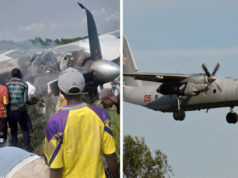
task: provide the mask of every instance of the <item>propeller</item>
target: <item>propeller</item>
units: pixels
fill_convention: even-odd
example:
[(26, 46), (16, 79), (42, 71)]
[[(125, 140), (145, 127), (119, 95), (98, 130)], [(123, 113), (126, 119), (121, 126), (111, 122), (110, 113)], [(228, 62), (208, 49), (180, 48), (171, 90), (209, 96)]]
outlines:
[[(216, 78), (216, 77), (215, 75), (219, 68), (221, 64), (220, 62), (217, 63), (212, 73), (213, 74), (211, 74), (205, 65), (203, 61), (201, 64), (201, 66), (203, 69), (206, 75), (207, 75), (208, 83), (209, 87), (213, 82), (215, 82)], [(214, 83), (217, 88), (220, 92), (224, 92), (223, 91), (219, 85), (217, 83)]]
[(112, 61), (107, 60), (103, 59), (100, 43), (99, 39), (96, 25), (92, 14), (85, 6), (78, 2), (79, 6), (86, 11), (87, 20), (88, 34), (89, 43), (90, 51), (90, 62), (89, 66), (84, 67), (88, 70), (92, 70), (93, 71), (95, 75), (94, 74), (95, 83), (96, 83), (102, 86), (105, 83), (110, 82), (117, 78), (119, 76), (120, 72), (120, 66)]
[(94, 18), (91, 12), (82, 4), (78, 2), (78, 5), (83, 9), (86, 11), (87, 18), (88, 32), (89, 44), (90, 50), (90, 54), (92, 59), (102, 59), (102, 55), (101, 48), (98, 36), (97, 29), (94, 19)]

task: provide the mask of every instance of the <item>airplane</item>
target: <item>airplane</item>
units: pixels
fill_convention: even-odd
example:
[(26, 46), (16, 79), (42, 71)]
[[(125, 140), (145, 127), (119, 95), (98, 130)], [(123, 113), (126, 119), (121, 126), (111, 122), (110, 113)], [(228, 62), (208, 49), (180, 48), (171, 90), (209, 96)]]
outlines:
[[(103, 90), (103, 84), (114, 81), (119, 77), (120, 71), (120, 57), (114, 57), (114, 59), (108, 60), (103, 59), (102, 54), (100, 43), (98, 36), (96, 25), (92, 14), (89, 10), (80, 3), (77, 4), (86, 11), (87, 18), (88, 32), (88, 37), (90, 56), (85, 51), (77, 50), (79, 51), (72, 50), (71, 53), (68, 52), (62, 56), (59, 56), (60, 60), (60, 69), (61, 71), (69, 67), (73, 67), (77, 68), (83, 72), (86, 82), (86, 86), (84, 90), (90, 94), (90, 98), (91, 102), (99, 98), (98, 91), (97, 87), (100, 86)], [(106, 34), (101, 36), (104, 40), (108, 49), (107, 51), (113, 51), (112, 46), (119, 46), (119, 41), (120, 33), (117, 31)], [(50, 85), (52, 91), (59, 91), (57, 88), (57, 80), (52, 81), (54, 82), (50, 82), (49, 87)], [(80, 47), (85, 46), (85, 41), (81, 41), (77, 43), (71, 44), (70, 48), (72, 48), (72, 45), (77, 46), (80, 42)], [(69, 48), (68, 44), (57, 48), (57, 50), (62, 51), (62, 48)], [(117, 36), (117, 41), (115, 44), (115, 37), (111, 36)], [(119, 55), (119, 48), (116, 49)], [(58, 95), (58, 92), (57, 92), (53, 95)]]
[(216, 73), (221, 65), (219, 61), (211, 74), (204, 63), (200, 64), (205, 73), (180, 74), (164, 73), (143, 73), (139, 72), (128, 42), (125, 36), (123, 38), (123, 53), (124, 57), (123, 64), (123, 77), (124, 75), (123, 93), (124, 101), (134, 104), (140, 105), (156, 111), (167, 112), (173, 112), (173, 118), (177, 121), (183, 121), (185, 118), (185, 111), (189, 111), (205, 109), (210, 110), (208, 109), (223, 107), (230, 107), (230, 111), (226, 114), (226, 121), (231, 124), (237, 123), (238, 118), (237, 113), (234, 112), (233, 108), (238, 105), (238, 78), (216, 77)]
[[(84, 73), (88, 73), (93, 72), (93, 78), (90, 79), (94, 82), (90, 81), (95, 85), (102, 85), (105, 83), (111, 82), (112, 81), (118, 77), (120, 73), (120, 68), (118, 64), (116, 63), (119, 61), (119, 57), (113, 58), (115, 59), (111, 61), (103, 59), (100, 43), (98, 36), (96, 25), (92, 14), (87, 8), (80, 3), (78, 3), (79, 6), (86, 11), (87, 18), (88, 32), (89, 45), (90, 51), (90, 55), (85, 57), (87, 58), (83, 61), (79, 61), (80, 65), (75, 64), (76, 67), (80, 67), (83, 72)], [(70, 62), (72, 59), (73, 53), (70, 57), (70, 55), (65, 58), (62, 62), (64, 63), (65, 68), (70, 67)], [(78, 62), (77, 60), (76, 63)]]
[[(96, 25), (93, 16), (90, 11), (81, 4), (77, 4), (86, 11), (88, 26), (88, 39), (81, 40), (70, 44), (57, 46), (49, 49), (15, 49), (10, 51), (4, 52), (0, 54), (0, 61), (1, 67), (5, 66), (3, 70), (1, 68), (0, 80), (4, 85), (11, 77), (9, 70), (9, 68), (19, 67), (22, 71), (23, 75), (23, 80), (31, 82), (38, 89), (37, 91), (41, 96), (45, 96), (48, 88), (48, 83), (56, 79), (60, 73), (68, 67), (75, 67), (82, 71), (86, 79), (86, 90), (89, 90), (93, 94), (95, 99), (97, 99), (98, 95), (97, 87), (112, 81), (118, 77), (120, 72), (119, 62), (120, 48), (120, 38), (118, 31), (104, 34), (98, 36)], [(101, 49), (100, 40), (102, 45), (102, 51)], [(103, 59), (103, 56), (109, 60)]]

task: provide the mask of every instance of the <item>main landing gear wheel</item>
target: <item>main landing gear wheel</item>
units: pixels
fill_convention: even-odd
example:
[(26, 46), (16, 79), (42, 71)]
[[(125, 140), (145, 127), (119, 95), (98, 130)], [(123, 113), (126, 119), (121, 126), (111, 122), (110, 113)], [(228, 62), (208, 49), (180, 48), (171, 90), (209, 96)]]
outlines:
[(173, 116), (176, 121), (183, 121), (185, 118), (185, 112), (180, 110), (176, 110), (178, 111), (173, 112)]
[(226, 119), (228, 123), (233, 124), (237, 123), (237, 113), (233, 112), (229, 112), (226, 116)]

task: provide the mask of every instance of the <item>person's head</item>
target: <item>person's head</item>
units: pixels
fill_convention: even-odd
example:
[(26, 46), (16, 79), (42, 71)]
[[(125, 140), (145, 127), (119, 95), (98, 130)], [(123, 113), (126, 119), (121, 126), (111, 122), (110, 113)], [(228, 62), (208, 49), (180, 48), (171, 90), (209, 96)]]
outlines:
[(74, 68), (70, 67), (63, 71), (59, 77), (58, 81), (58, 85), (61, 92), (67, 101), (68, 102), (74, 100), (81, 102), (81, 95), (86, 93), (83, 92), (85, 85), (85, 81), (84, 77), (80, 71)]
[(12, 69), (12, 77), (18, 78), (22, 78), (22, 76), (21, 72), (19, 68), (16, 68)]

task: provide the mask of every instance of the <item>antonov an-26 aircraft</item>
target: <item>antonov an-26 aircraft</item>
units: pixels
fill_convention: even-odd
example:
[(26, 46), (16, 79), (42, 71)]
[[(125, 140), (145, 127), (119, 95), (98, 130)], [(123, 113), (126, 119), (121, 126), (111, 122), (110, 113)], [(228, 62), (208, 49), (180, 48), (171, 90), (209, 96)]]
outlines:
[(130, 47), (126, 38), (124, 37), (123, 45), (124, 61), (123, 67), (124, 83), (123, 89), (124, 97), (124, 101), (143, 106), (156, 111), (169, 112), (173, 112), (174, 119), (180, 121), (184, 120), (185, 116), (185, 111), (216, 108), (221, 107), (230, 107), (230, 111), (226, 116), (227, 123), (236, 123), (238, 116), (233, 110), (234, 106), (238, 106), (238, 78), (217, 78), (215, 75), (219, 68), (220, 63), (219, 61), (211, 74), (203, 62), (201, 65), (205, 73), (185, 74), (152, 73), (144, 73), (138, 72)]

